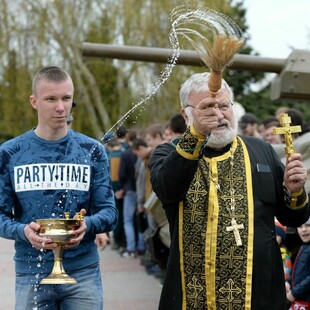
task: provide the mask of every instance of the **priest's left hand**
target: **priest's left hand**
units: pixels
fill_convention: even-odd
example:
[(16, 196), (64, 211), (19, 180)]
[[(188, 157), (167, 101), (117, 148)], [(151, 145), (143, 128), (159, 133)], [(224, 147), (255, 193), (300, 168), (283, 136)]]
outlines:
[(294, 153), (288, 158), (287, 159), (284, 177), (284, 181), (285, 185), (290, 192), (293, 193), (297, 192), (301, 190), (305, 184), (307, 177), (307, 171), (304, 166), (302, 162), (301, 155), (300, 153)]

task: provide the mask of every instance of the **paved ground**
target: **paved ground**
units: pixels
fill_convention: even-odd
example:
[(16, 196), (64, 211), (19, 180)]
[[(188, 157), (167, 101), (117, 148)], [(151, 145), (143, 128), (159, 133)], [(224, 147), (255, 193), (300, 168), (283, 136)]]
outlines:
[[(158, 307), (158, 302), (161, 290), (161, 287), (158, 280), (152, 276), (146, 274), (145, 269), (141, 266), (138, 258), (133, 259), (127, 258), (123, 258), (109, 247), (100, 253), (101, 257), (101, 266), (104, 288), (104, 310), (156, 310)], [(13, 241), (7, 240), (0, 238), (0, 310), (14, 310), (14, 291), (15, 279), (13, 258), (14, 250), (14, 245)]]

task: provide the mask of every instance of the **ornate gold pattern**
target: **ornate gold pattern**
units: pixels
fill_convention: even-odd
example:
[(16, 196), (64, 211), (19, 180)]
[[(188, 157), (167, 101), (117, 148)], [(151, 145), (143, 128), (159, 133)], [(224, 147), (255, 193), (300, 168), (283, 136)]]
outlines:
[(293, 139), (292, 134), (301, 132), (301, 126), (290, 126), (291, 122), (291, 117), (287, 114), (283, 114), (280, 119), (280, 124), (281, 122), (282, 127), (274, 128), (273, 132), (276, 136), (277, 135), (283, 134), (285, 139), (285, 144), (286, 144), (285, 148), (285, 152), (288, 157), (289, 157), (296, 152), (295, 151), (293, 145)]
[[(189, 189), (183, 206), (180, 210), (180, 247), (183, 296), (183, 309), (213, 309), (249, 309), (250, 300), (249, 282), (252, 259), (252, 252), (251, 248), (253, 235), (248, 232), (252, 230), (249, 220), (253, 220), (253, 215), (248, 215), (248, 192), (249, 188), (247, 179), (249, 175), (250, 164), (245, 158), (243, 143), (235, 139), (233, 144), (234, 170), (230, 169), (230, 152), (215, 158), (204, 158), (199, 161), (199, 166)], [(232, 203), (235, 208), (234, 213), (238, 223), (243, 225), (243, 229), (239, 231), (243, 246), (236, 246), (236, 241), (232, 232), (225, 230), (231, 223), (231, 217), (228, 211)], [(216, 185), (211, 180), (210, 172), (220, 186), (221, 190), (217, 192)], [(249, 212), (254, 212), (252, 207)], [(235, 192), (231, 192), (232, 187)]]
[(195, 150), (196, 150), (198, 142), (198, 139), (190, 132), (190, 128), (187, 128), (186, 132), (183, 135), (177, 146), (180, 150), (186, 151), (188, 153), (193, 155)]
[(185, 158), (192, 160), (194, 160), (198, 158), (203, 145), (207, 141), (205, 137), (197, 132), (193, 125), (191, 125), (185, 132), (182, 137), (178, 142), (176, 146), (176, 150), (179, 154)]

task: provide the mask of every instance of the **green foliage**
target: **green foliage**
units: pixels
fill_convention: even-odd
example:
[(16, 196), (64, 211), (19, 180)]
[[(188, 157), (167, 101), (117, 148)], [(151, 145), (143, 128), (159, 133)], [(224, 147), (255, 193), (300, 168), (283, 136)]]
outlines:
[[(59, 65), (71, 72), (75, 85), (75, 99), (77, 106), (73, 111), (75, 121), (72, 128), (97, 138), (123, 117), (135, 104), (141, 103), (139, 107), (123, 121), (130, 127), (145, 127), (156, 121), (164, 123), (180, 109), (179, 98), (179, 86), (191, 75), (208, 69), (201, 67), (175, 66), (168, 80), (155, 92), (153, 88), (161, 77), (165, 64), (82, 57), (81, 48), (83, 42), (170, 48), (169, 35), (171, 28), (170, 14), (174, 8), (180, 5), (180, 0), (90, 0), (16, 1), (2, 0), (0, 4), (0, 46), (2, 65), (0, 69), (0, 128), (2, 135), (15, 136), (36, 126), (36, 114), (30, 106), (28, 100), (31, 90), (31, 79), (37, 69), (45, 65)], [(246, 71), (238, 71), (228, 68), (223, 76), (234, 89), (236, 101), (240, 102), (247, 110), (255, 113), (260, 120), (274, 112), (278, 106), (287, 104), (279, 102), (271, 102), (269, 98), (269, 87), (258, 92), (252, 92), (250, 86), (264, 79), (264, 74)], [(251, 55), (256, 54), (248, 43), (249, 36), (247, 32), (248, 28), (243, 1), (221, 0), (192, 0), (193, 7), (202, 7), (209, 8), (222, 12), (236, 22), (243, 31), (244, 45), (240, 53)], [(291, 103), (287, 105), (300, 108), (309, 122), (309, 112), (304, 103)], [(150, 100), (143, 102), (152, 93)], [(15, 12), (19, 12), (18, 19)]]
[(15, 50), (11, 50), (8, 56), (8, 64), (3, 67), (3, 83), (0, 84), (0, 108), (1, 112), (0, 117), (0, 136), (5, 137), (13, 137), (26, 130), (30, 130), (35, 122), (36, 118), (36, 115), (30, 107), (28, 99), (30, 95), (31, 85), (31, 78), (27, 69), (17, 63), (17, 54)]

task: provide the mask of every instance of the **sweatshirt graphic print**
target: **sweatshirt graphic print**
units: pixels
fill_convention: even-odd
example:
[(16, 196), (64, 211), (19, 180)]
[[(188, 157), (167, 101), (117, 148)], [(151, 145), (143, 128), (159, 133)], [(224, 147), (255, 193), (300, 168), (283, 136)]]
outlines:
[[(70, 258), (70, 266), (74, 269), (75, 259), (80, 268), (88, 262), (80, 262), (79, 257), (84, 257), (88, 253), (95, 253), (96, 246), (93, 241), (97, 233), (113, 230), (117, 219), (117, 213), (114, 203), (114, 196), (110, 180), (108, 160), (105, 149), (99, 142), (75, 131), (69, 130), (67, 136), (57, 141), (46, 141), (39, 138), (32, 130), (1, 145), (0, 150), (0, 188), (2, 192), (0, 196), (0, 236), (9, 239), (14, 239), (16, 252), (15, 257), (17, 271), (25, 271), (26, 266), (33, 263), (34, 270), (38, 250), (33, 248), (24, 235), (24, 227), (31, 222), (41, 218), (64, 218), (64, 212), (70, 212), (70, 218), (83, 208), (87, 210), (85, 219), (87, 227), (86, 234), (80, 246), (64, 251), (64, 258)], [(41, 255), (52, 262), (53, 258), (51, 251), (47, 251)], [(97, 256), (93, 255), (93, 260), (98, 260)]]

